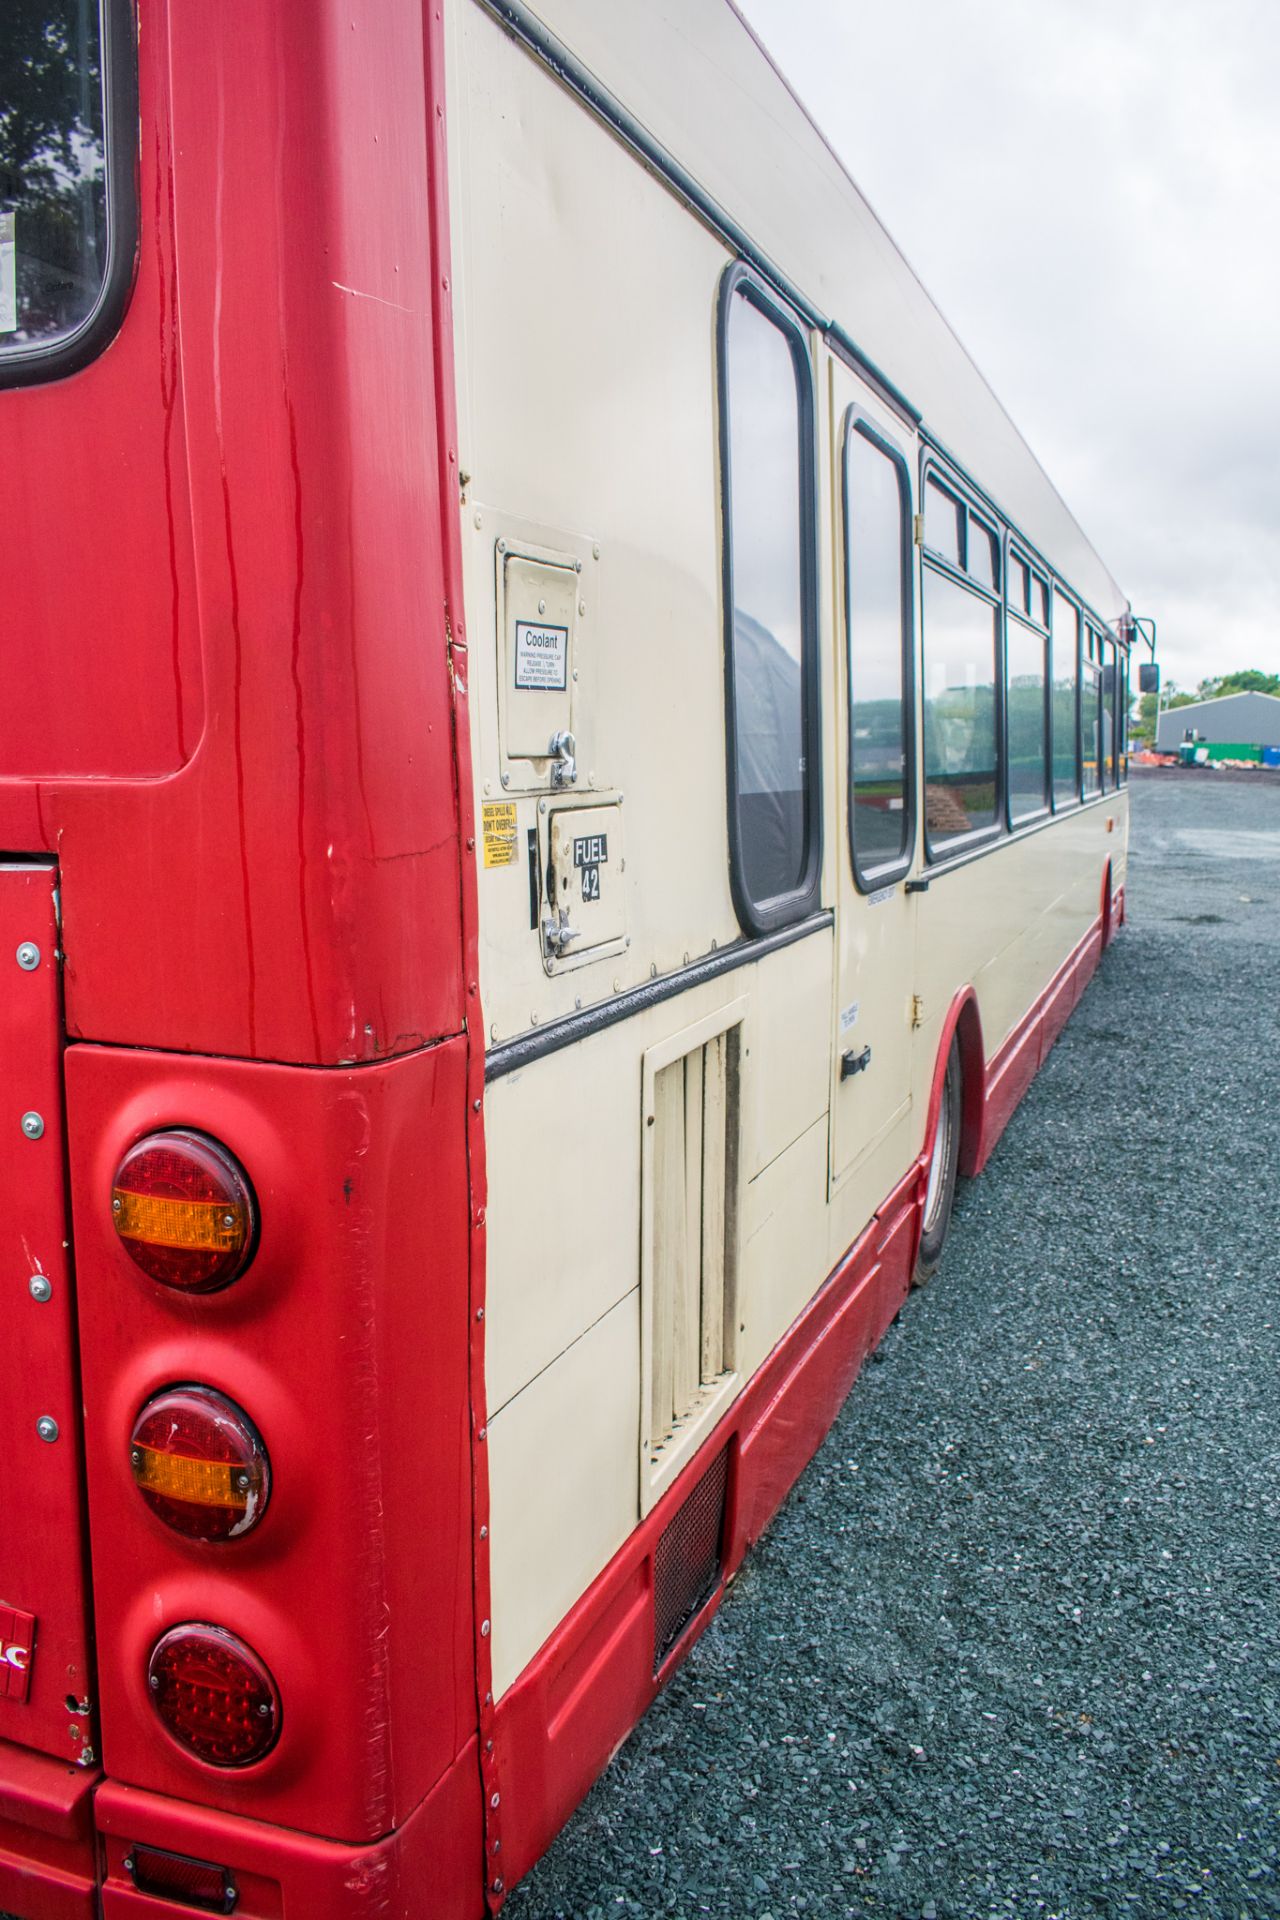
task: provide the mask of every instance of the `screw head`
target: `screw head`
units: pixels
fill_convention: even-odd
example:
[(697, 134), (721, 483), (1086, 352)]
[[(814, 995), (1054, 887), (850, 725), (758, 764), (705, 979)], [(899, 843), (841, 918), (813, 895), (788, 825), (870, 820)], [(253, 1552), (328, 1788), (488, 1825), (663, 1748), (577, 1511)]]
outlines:
[(39, 1303), (45, 1303), (50, 1300), (52, 1293), (52, 1284), (44, 1274), (35, 1274), (29, 1278), (29, 1291), (32, 1298)]
[(509, 773), (503, 773), (501, 776), (501, 783), (504, 788), (508, 787), (510, 783), (510, 777)]
[(16, 960), (20, 968), (27, 971), (32, 971), (38, 968), (41, 958), (40, 948), (34, 942), (24, 941), (16, 948)]
[(29, 1140), (38, 1140), (43, 1136), (45, 1129), (45, 1124), (41, 1115), (34, 1111), (28, 1111), (22, 1116), (21, 1127), (24, 1134)]
[(52, 1444), (57, 1441), (59, 1434), (58, 1422), (50, 1416), (41, 1416), (36, 1423), (36, 1430), (38, 1435), (44, 1442)]

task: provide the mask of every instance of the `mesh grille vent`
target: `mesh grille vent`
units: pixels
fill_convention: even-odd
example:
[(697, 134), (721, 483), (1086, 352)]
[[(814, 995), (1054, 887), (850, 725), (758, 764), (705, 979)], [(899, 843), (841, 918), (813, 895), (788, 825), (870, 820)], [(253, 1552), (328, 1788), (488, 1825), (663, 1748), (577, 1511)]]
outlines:
[(656, 1674), (688, 1623), (713, 1594), (720, 1575), (720, 1560), (727, 1480), (728, 1454), (723, 1450), (686, 1499), (659, 1538), (654, 1560), (654, 1670)]

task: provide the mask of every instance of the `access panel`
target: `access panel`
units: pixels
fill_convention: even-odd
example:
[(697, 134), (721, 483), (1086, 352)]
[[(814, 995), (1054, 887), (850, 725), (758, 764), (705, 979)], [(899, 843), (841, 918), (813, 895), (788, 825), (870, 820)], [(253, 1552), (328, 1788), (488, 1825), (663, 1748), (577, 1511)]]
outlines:
[(0, 1295), (4, 1303), (4, 1364), (0, 1376), (0, 1459), (4, 1471), (3, 1523), (0, 1527), (0, 1737), (88, 1767), (95, 1762), (82, 1526), (82, 1460), (75, 1322), (65, 1202), (56, 868), (47, 864), (0, 864), (0, 1142)]

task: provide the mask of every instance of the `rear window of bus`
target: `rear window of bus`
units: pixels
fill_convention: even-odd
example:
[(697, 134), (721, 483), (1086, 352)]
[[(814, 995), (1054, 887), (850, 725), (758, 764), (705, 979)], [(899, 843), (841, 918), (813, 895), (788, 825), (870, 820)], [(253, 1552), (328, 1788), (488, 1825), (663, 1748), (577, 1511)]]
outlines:
[(115, 0), (13, 0), (0, 11), (0, 379), (6, 384), (72, 370), (97, 350), (117, 324), (132, 264), (131, 101), (134, 93), (128, 7)]

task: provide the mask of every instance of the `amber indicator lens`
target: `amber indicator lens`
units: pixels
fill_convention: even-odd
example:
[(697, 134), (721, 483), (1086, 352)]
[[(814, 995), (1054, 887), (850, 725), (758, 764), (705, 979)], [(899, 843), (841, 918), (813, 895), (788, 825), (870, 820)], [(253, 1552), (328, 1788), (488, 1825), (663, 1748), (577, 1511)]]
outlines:
[(130, 1466), (136, 1486), (149, 1507), (172, 1529), (185, 1537), (210, 1542), (225, 1541), (244, 1535), (257, 1525), (265, 1510), (270, 1490), (270, 1466), (262, 1440), (243, 1409), (213, 1389), (197, 1385), (171, 1387), (148, 1401), (137, 1417), (130, 1440)]
[(186, 1904), (204, 1912), (232, 1914), (238, 1902), (238, 1889), (229, 1870), (220, 1866), (134, 1843), (123, 1862), (138, 1892)]
[(198, 1759), (217, 1767), (241, 1767), (260, 1759), (274, 1746), (280, 1727), (280, 1702), (272, 1677), (256, 1653), (227, 1630), (206, 1623), (187, 1623), (171, 1629), (154, 1647), (148, 1666), (148, 1686), (159, 1717), (173, 1737)]
[(132, 1147), (118, 1169), (112, 1191), (112, 1210), (115, 1227), (127, 1252), (144, 1272), (166, 1285), (189, 1292), (209, 1292), (225, 1286), (245, 1270), (255, 1249), (256, 1215), (252, 1191), (244, 1171), (225, 1149), (204, 1136), (181, 1129), (146, 1136)]

